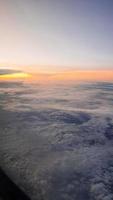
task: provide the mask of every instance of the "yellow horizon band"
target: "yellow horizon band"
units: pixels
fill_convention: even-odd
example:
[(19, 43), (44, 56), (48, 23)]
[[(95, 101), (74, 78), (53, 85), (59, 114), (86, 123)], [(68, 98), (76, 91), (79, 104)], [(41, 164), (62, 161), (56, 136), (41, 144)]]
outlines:
[(14, 73), (10, 74), (6, 74), (0, 75), (0, 79), (9, 79), (22, 78), (26, 78), (31, 77), (31, 75), (26, 73)]

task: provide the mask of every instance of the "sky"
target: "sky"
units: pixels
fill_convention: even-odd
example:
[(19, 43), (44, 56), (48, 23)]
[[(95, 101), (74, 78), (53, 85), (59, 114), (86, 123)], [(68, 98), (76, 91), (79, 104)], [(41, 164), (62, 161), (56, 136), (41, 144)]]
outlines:
[(47, 71), (48, 70), (52, 70), (83, 69), (81, 70), (90, 69), (100, 69), (107, 68), (113, 69), (113, 0), (44, 0), (0, 0), (0, 66), (4, 66), (8, 67), (15, 64), (15, 66), (33, 66), (32, 68), (39, 70), (40, 69)]

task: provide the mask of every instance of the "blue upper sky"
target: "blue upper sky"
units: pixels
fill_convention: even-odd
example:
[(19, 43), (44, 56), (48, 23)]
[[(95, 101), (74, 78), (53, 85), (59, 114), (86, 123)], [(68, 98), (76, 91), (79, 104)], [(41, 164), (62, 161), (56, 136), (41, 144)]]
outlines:
[(34, 64), (41, 65), (55, 65), (75, 67), (80, 67), (84, 69), (88, 68), (99, 68), (108, 67), (113, 68), (113, 0), (6, 0), (0, 2), (0, 63), (6, 63), (10, 64), (12, 63), (26, 65)]

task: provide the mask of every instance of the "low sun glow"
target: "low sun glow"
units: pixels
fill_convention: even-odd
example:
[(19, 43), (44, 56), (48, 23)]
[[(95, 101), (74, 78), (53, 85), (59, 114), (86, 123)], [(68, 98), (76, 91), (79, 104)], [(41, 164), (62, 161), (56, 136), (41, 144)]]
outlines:
[(5, 80), (10, 79), (14, 79), (23, 78), (27, 78), (31, 76), (30, 74), (24, 73), (14, 73), (12, 74), (4, 74), (0, 75), (0, 80), (5, 79)]

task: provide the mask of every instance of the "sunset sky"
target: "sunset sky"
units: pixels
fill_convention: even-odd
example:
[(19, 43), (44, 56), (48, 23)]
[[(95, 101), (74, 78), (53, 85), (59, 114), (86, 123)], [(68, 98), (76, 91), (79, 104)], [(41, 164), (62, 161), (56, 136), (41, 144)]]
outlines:
[(16, 66), (21, 69), (27, 69), (27, 65), (30, 71), (41, 71), (46, 72), (72, 70), (76, 69), (81, 70), (113, 69), (113, 0), (43, 0), (0, 0), (0, 67), (10, 67), (14, 69), (17, 68)]

